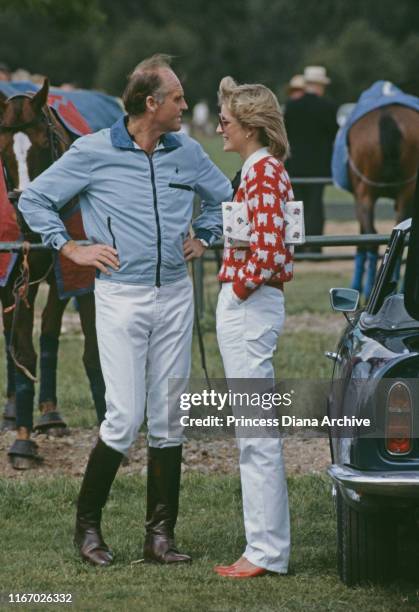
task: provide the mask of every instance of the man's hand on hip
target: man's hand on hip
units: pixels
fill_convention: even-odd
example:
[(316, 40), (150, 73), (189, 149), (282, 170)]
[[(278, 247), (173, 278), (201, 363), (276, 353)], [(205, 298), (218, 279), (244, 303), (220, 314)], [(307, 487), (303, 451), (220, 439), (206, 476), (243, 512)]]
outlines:
[(183, 242), (183, 247), (184, 257), (187, 262), (195, 258), (198, 258), (202, 256), (206, 249), (200, 240), (192, 238), (188, 238)]
[(115, 270), (119, 270), (119, 262), (117, 250), (108, 245), (102, 244), (95, 244), (87, 246), (80, 246), (71, 240), (65, 243), (60, 252), (69, 259), (78, 265), (83, 266), (93, 266), (105, 274), (110, 275), (107, 266)]

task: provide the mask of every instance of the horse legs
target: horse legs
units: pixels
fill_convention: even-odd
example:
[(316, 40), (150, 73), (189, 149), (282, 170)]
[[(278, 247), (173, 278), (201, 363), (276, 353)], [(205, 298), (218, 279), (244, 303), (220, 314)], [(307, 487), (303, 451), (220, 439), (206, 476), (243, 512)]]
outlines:
[[(355, 289), (364, 294), (365, 300), (369, 298), (375, 280), (378, 257), (378, 248), (374, 247), (366, 248), (361, 246), (357, 248), (357, 253), (355, 257), (355, 262), (354, 273), (351, 286)], [(360, 234), (375, 234), (376, 232), (374, 225), (374, 206), (375, 202), (372, 198), (369, 193), (364, 191), (362, 186), (358, 184), (358, 191), (356, 194), (356, 212), (358, 220), (360, 223)], [(367, 272), (365, 285), (363, 285), (363, 281), (365, 271)]]
[(85, 337), (83, 360), (85, 369), (89, 382), (99, 425), (104, 419), (106, 410), (105, 393), (105, 385), (101, 368), (98, 348), (95, 321), (95, 310), (94, 293), (92, 292), (77, 297), (81, 326)]
[[(15, 441), (8, 453), (13, 467), (17, 469), (27, 469), (33, 466), (37, 459), (36, 446), (30, 439), (33, 423), (34, 381), (16, 365), (15, 383), (16, 387), (16, 423), (17, 433)], [(34, 303), (39, 285), (34, 285), (29, 288), (28, 297), (29, 308), (20, 300), (16, 305), (14, 316), (14, 325), (13, 336), (11, 340), (11, 348), (18, 363), (34, 377), (36, 372), (36, 355), (32, 339), (34, 315)]]
[(49, 412), (56, 411), (57, 402), (56, 387), (57, 360), (60, 334), (63, 314), (69, 299), (60, 300), (58, 294), (55, 278), (53, 277), (50, 282), (47, 301), (41, 317), (40, 356), (40, 381), (39, 408), (42, 414)]
[(16, 413), (16, 407), (15, 366), (9, 350), (11, 336), (12, 312), (6, 313), (5, 310), (9, 307), (13, 305), (14, 301), (13, 295), (9, 286), (0, 288), (0, 298), (2, 309), (3, 331), (4, 335), (6, 359), (7, 376), (6, 399), (3, 416), (3, 422), (0, 427), (0, 429), (5, 430), (15, 429)]
[(357, 247), (357, 251), (354, 262), (354, 271), (352, 280), (351, 285), (352, 288), (357, 290), (362, 294), (363, 284), (363, 280), (365, 271), (366, 259), (367, 253), (365, 249), (361, 247)]

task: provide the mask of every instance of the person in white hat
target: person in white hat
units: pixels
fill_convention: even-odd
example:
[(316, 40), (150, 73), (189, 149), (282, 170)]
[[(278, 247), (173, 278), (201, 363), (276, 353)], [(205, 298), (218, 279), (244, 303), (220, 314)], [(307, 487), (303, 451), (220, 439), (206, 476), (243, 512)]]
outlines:
[(327, 76), (325, 67), (321, 66), (307, 66), (304, 70), (304, 74), (303, 78), (305, 82), (306, 86), (306, 90), (317, 95), (322, 96), (325, 94), (325, 90), (327, 85), (329, 85), (331, 81), (329, 77)]
[[(304, 70), (305, 92), (303, 96), (288, 101), (285, 108), (284, 117), (291, 150), (291, 154), (287, 162), (286, 166), (291, 178), (322, 177), (331, 177), (331, 158), (334, 139), (338, 127), (336, 117), (337, 108), (334, 102), (324, 97), (326, 86), (331, 82), (323, 66), (307, 66)], [(304, 201), (305, 226), (307, 235), (322, 235), (324, 223), (323, 198), (324, 184), (297, 184), (293, 183), (295, 199)], [(308, 247), (304, 250), (321, 251), (320, 247)]]
[(303, 74), (295, 74), (291, 79), (288, 84), (287, 89), (288, 99), (298, 99), (304, 95), (305, 91), (305, 80)]

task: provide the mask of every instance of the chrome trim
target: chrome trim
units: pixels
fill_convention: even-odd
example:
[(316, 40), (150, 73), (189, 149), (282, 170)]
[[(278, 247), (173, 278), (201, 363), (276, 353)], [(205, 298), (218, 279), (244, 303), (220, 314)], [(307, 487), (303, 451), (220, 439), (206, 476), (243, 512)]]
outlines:
[(401, 222), (392, 229), (397, 230), (405, 231), (410, 230), (412, 222), (412, 218), (409, 218)]
[(325, 357), (334, 361), (337, 361), (339, 364), (342, 360), (340, 356), (337, 352), (327, 351), (325, 351), (324, 354)]
[(345, 465), (332, 464), (328, 469), (328, 473), (334, 482), (354, 491), (361, 494), (384, 495), (396, 497), (399, 496), (410, 496), (419, 497), (419, 470), (413, 471), (393, 471), (395, 472), (383, 471), (367, 472), (351, 468)]

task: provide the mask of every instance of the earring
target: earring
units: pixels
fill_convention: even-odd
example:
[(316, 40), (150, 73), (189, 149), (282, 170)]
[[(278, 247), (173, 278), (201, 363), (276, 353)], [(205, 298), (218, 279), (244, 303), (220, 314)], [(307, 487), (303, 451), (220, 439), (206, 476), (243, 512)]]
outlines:
[(246, 139), (248, 139), (249, 138), (251, 134), (249, 133), (247, 134), (246, 135)]

